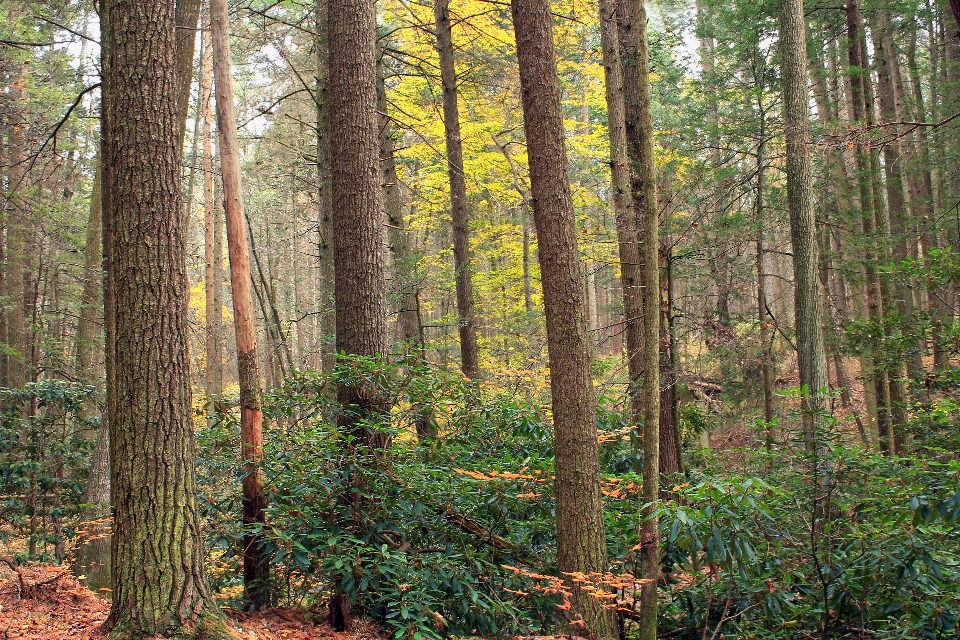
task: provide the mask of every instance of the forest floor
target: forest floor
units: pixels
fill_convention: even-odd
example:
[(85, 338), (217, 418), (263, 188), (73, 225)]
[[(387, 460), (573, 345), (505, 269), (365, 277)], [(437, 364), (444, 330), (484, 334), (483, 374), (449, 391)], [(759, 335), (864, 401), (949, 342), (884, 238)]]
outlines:
[[(64, 567), (45, 565), (29, 565), (19, 568), (18, 574), (5, 565), (0, 570), (0, 640), (58, 640), (65, 639), (88, 640), (103, 638), (100, 628), (110, 609), (110, 603), (89, 590)], [(335, 632), (320, 619), (313, 622), (308, 611), (289, 609), (274, 609), (258, 613), (227, 612), (229, 622), (237, 640), (377, 640), (384, 637), (383, 632), (373, 624), (357, 620), (349, 632)]]

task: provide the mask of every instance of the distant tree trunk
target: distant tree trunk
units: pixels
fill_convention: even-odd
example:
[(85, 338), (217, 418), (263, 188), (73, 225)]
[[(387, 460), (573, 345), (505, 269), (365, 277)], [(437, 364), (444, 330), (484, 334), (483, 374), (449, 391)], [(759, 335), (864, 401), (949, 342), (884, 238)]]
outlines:
[(222, 247), (219, 242), (222, 206), (214, 198), (214, 172), (211, 115), (213, 52), (208, 33), (210, 21), (209, 13), (205, 13), (201, 35), (200, 108), (203, 167), (205, 258), (205, 314), (206, 368), (205, 385), (207, 398), (220, 396), (223, 392), (222, 305)]
[[(568, 178), (559, 82), (553, 38), (552, 17), (548, 0), (514, 0), (511, 5), (517, 48), (525, 128), (528, 151), (533, 212), (537, 232), (547, 332), (554, 425), (554, 451), (556, 462), (557, 560), (560, 574), (607, 571), (607, 563), (596, 427), (596, 403), (593, 387), (582, 273), (578, 249), (572, 198)], [(573, 611), (582, 615), (589, 631), (602, 637), (612, 635), (612, 616), (601, 607), (601, 602), (574, 585)]]
[(241, 172), (232, 80), (228, 16), (226, 0), (211, 0), (210, 9), (219, 146), (226, 213), (227, 238), (229, 251), (240, 391), (241, 427), (241, 458), (243, 466), (243, 524), (247, 529), (243, 536), (245, 609), (262, 610), (270, 605), (269, 576), (269, 560), (261, 548), (261, 536), (248, 530), (265, 522), (265, 502), (263, 473), (260, 467), (263, 455), (262, 416), (262, 396), (251, 287), (251, 277), (241, 182)]
[(457, 301), (461, 350), (461, 370), (469, 379), (477, 378), (479, 370), (469, 244), (469, 218), (467, 207), (462, 145), (457, 98), (457, 79), (454, 62), (451, 27), (447, 0), (435, 0), (434, 8), (443, 95), (443, 104), (448, 173), (451, 196), (451, 211), (453, 235)]
[(332, 371), (335, 359), (336, 314), (334, 308), (334, 279), (333, 199), (332, 184), (330, 78), (328, 22), (328, 5), (330, 0), (316, 0), (315, 5), (316, 28), (314, 40), (318, 64), (316, 82), (317, 126), (317, 168), (319, 199), (318, 236), (319, 268), (318, 306), (320, 341), (319, 349), (320, 359), (318, 366), (324, 372)]
[(191, 89), (193, 75), (196, 32), (200, 15), (201, 0), (177, 0), (175, 17), (176, 25), (176, 63), (177, 85), (176, 91), (179, 117), (178, 123), (179, 149), (183, 149), (186, 130), (186, 122), (189, 112)]
[(764, 264), (765, 250), (764, 233), (765, 196), (766, 131), (766, 112), (760, 95), (757, 99), (760, 121), (759, 140), (756, 153), (757, 167), (755, 202), (755, 217), (758, 225), (756, 244), (757, 298), (761, 346), (761, 369), (763, 381), (763, 399), (766, 445), (769, 451), (774, 441), (773, 384), (772, 322), (767, 307), (767, 301)]
[(94, 375), (93, 369), (95, 356), (97, 349), (97, 317), (100, 310), (100, 300), (102, 289), (102, 256), (101, 223), (102, 219), (101, 206), (101, 181), (102, 173), (99, 156), (91, 196), (84, 251), (84, 262), (83, 283), (76, 339), (76, 356), (75, 367), (77, 378), (86, 383), (92, 383)]
[(631, 187), (631, 165), (627, 150), (628, 146), (624, 108), (624, 84), (617, 29), (616, 0), (600, 0), (601, 43), (605, 78), (612, 184), (612, 203), (616, 221), (624, 314), (623, 332), (625, 336), (632, 418), (635, 425), (641, 425), (643, 416), (643, 398), (641, 392), (641, 381), (644, 369), (643, 358), (642, 313), (642, 278), (639, 237)]
[[(101, 308), (100, 301), (103, 282), (101, 225), (102, 219), (101, 185), (102, 181), (100, 153), (98, 157), (90, 205), (84, 254), (84, 277), (76, 341), (76, 377), (86, 384), (94, 383), (96, 376), (94, 362), (97, 351), (97, 317)], [(109, 434), (106, 420), (102, 420), (95, 434), (83, 434), (94, 439), (91, 467), (85, 489), (84, 503), (92, 505), (81, 512), (81, 522), (88, 523), (109, 516), (110, 498), (110, 481)], [(109, 526), (101, 524), (94, 526), (88, 524), (86, 531), (89, 537), (78, 547), (75, 571), (87, 578), (85, 584), (93, 591), (111, 587), (111, 543)]]
[[(25, 291), (24, 280), (27, 273), (27, 236), (29, 229), (26, 210), (21, 193), (26, 187), (27, 176), (24, 167), (23, 147), (25, 143), (23, 135), (28, 129), (27, 123), (23, 122), (19, 107), (14, 106), (7, 130), (6, 150), (8, 169), (7, 173), (8, 193), (5, 208), (6, 237), (4, 278), (6, 303), (6, 341), (9, 352), (5, 354), (6, 366), (6, 385), (11, 388), (21, 388), (28, 380), (27, 333), (28, 329), (25, 318), (30, 317), (25, 306)], [(22, 68), (8, 86), (6, 99), (12, 105), (20, 105), (23, 99), (21, 77), (23, 73)]]
[(142, 3), (105, 0), (101, 5), (104, 86), (103, 133), (103, 203), (110, 272), (107, 294), (108, 338), (115, 338), (108, 348), (108, 417), (110, 425), (114, 515), (112, 608), (105, 625), (113, 638), (141, 638), (158, 634), (188, 638), (227, 638), (228, 632), (206, 584), (200, 521), (196, 502), (195, 451), (187, 344), (187, 283), (181, 221), (181, 159), (177, 133), (178, 122), (174, 6), (172, 0)]
[(784, 122), (786, 153), (787, 195), (793, 253), (795, 288), (795, 318), (801, 386), (807, 388), (803, 403), (804, 448), (810, 454), (816, 449), (815, 425), (821, 421), (817, 414), (825, 408), (824, 391), (828, 385), (822, 328), (819, 277), (819, 255), (813, 205), (813, 191), (810, 152), (811, 137), (809, 119), (805, 23), (803, 0), (780, 0), (780, 49), (783, 80)]

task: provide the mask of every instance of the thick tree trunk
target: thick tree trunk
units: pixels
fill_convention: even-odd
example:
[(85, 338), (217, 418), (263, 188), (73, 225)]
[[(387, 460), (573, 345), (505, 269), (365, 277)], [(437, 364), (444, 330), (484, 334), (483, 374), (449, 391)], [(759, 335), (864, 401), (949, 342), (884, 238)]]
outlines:
[[(553, 38), (552, 17), (548, 0), (514, 0), (511, 5), (518, 57), (525, 130), (528, 149), (533, 214), (537, 230), (546, 322), (554, 425), (554, 449), (556, 464), (557, 558), (560, 575), (607, 571), (607, 563), (596, 426), (596, 402), (593, 386), (581, 264), (579, 256), (572, 199), (568, 178), (559, 82)], [(612, 633), (612, 616), (602, 608), (601, 602), (574, 586), (573, 611), (582, 616), (588, 630), (602, 637)]]
[(110, 272), (107, 292), (108, 338), (115, 337), (108, 347), (108, 417), (110, 426), (114, 516), (112, 609), (105, 625), (114, 638), (140, 638), (160, 634), (181, 637), (227, 638), (228, 634), (205, 582), (203, 547), (196, 499), (195, 452), (187, 347), (187, 287), (184, 244), (180, 225), (181, 199), (174, 8), (172, 0), (143, 3), (107, 0), (101, 5), (104, 83), (103, 162), (103, 203)]
[(819, 277), (819, 255), (813, 205), (813, 191), (810, 153), (811, 135), (810, 131), (807, 75), (806, 30), (802, 0), (780, 0), (779, 14), (781, 67), (783, 80), (784, 124), (786, 143), (786, 163), (787, 191), (793, 253), (795, 288), (795, 318), (801, 387), (806, 388), (803, 403), (803, 435), (806, 452), (812, 453), (816, 446), (816, 426), (820, 421), (819, 413), (825, 408), (824, 391), (828, 386), (822, 328)]
[(461, 349), (461, 371), (470, 379), (476, 378), (479, 374), (479, 367), (476, 337), (474, 302), (471, 271), (469, 237), (469, 218), (467, 207), (462, 145), (457, 98), (457, 78), (454, 63), (452, 38), (448, 0), (435, 0), (434, 10), (443, 94), (443, 105), (448, 174), (451, 197), (451, 207), (459, 330)]
[[(241, 182), (241, 172), (232, 80), (228, 16), (226, 0), (211, 0), (210, 11), (219, 146), (223, 184), (238, 363), (241, 419), (241, 457), (243, 469), (243, 525), (250, 529), (265, 522), (265, 499), (261, 464), (263, 455), (262, 414), (262, 396), (251, 287), (251, 277)], [(246, 531), (243, 539), (245, 608), (259, 610), (269, 606), (269, 560), (260, 547), (260, 536)]]

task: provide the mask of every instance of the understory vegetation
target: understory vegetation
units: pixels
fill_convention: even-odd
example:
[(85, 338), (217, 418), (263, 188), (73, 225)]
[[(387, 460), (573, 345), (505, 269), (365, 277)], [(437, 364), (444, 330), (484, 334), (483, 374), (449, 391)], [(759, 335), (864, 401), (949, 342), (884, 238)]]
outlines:
[[(302, 371), (265, 398), (265, 481), (268, 501), (267, 524), (255, 531), (273, 566), (269, 582), (274, 604), (322, 611), (337, 583), (359, 611), (376, 620), (395, 638), (551, 634), (561, 631), (570, 589), (556, 577), (551, 433), (543, 407), (525, 393), (472, 382), (415, 361), (390, 364), (359, 358), (343, 362), (331, 376)], [(953, 638), (960, 627), (960, 464), (956, 456), (959, 413), (953, 409), (960, 381), (943, 381), (936, 400), (916, 408), (912, 421), (916, 454), (890, 459), (852, 444), (850, 424), (824, 415), (816, 457), (805, 456), (797, 434), (784, 429), (772, 447), (714, 451), (693, 447), (705, 416), (683, 419), (688, 471), (667, 481), (659, 510), (662, 556), (660, 637), (701, 638), (866, 637), (891, 638)], [(94, 396), (93, 388), (50, 381), (3, 393), (5, 412), (0, 442), (4, 534), (30, 540), (18, 560), (63, 560), (75, 540), (89, 440), (62, 436), (95, 425), (83, 410)], [(598, 415), (610, 573), (573, 577), (615, 609), (622, 633), (630, 638), (639, 603), (640, 460), (636, 437), (617, 398), (602, 398)], [(211, 582), (224, 604), (237, 605), (242, 599), (240, 494), (238, 414), (224, 401), (198, 409), (199, 474)], [(367, 428), (391, 434), (390, 448), (374, 451), (334, 427), (340, 407), (331, 396), (336, 381), (375, 388), (395, 409)], [(17, 417), (25, 402), (38, 407), (30, 421)], [(416, 425), (426, 421), (437, 435), (416, 436)], [(759, 423), (750, 441), (763, 442), (765, 427)]]

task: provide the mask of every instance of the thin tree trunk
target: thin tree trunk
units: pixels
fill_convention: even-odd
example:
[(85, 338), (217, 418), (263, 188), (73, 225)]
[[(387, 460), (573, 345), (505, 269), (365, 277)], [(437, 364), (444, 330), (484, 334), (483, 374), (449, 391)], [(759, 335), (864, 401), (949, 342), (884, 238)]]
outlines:
[(222, 265), (218, 270), (218, 263), (222, 264), (222, 252), (218, 252), (216, 220), (220, 217), (221, 209), (214, 197), (214, 187), (211, 113), (213, 54), (209, 36), (209, 14), (205, 11), (203, 19), (203, 30), (201, 34), (201, 68), (199, 82), (201, 131), (203, 162), (204, 219), (205, 253), (205, 326), (206, 360), (205, 390), (207, 398), (217, 397), (223, 394), (223, 357), (221, 341), (222, 329)]
[[(557, 559), (560, 575), (607, 571), (607, 562), (596, 426), (596, 401), (594, 393), (582, 274), (569, 180), (550, 6), (548, 0), (513, 0), (511, 6), (517, 49), (524, 120), (528, 152), (533, 213), (537, 232), (546, 322), (554, 425), (554, 451), (556, 463)], [(612, 634), (612, 617), (598, 601), (573, 583), (573, 612), (582, 616), (588, 631), (602, 637)]]
[(624, 84), (617, 27), (616, 0), (600, 0), (600, 27), (608, 113), (608, 129), (610, 140), (610, 161), (612, 181), (612, 201), (616, 224), (621, 274), (621, 286), (623, 301), (623, 331), (625, 337), (632, 419), (639, 429), (643, 417), (643, 398), (641, 392), (641, 380), (643, 375), (642, 294), (642, 272), (640, 266), (639, 232), (633, 202), (630, 164), (624, 107)]
[(251, 289), (251, 276), (246, 232), (239, 152), (232, 80), (228, 16), (226, 0), (211, 0), (210, 11), (218, 132), (226, 218), (227, 239), (229, 252), (240, 391), (241, 431), (241, 458), (243, 471), (244, 577), (245, 609), (262, 609), (270, 605), (269, 579), (269, 559), (260, 547), (261, 535), (252, 533), (251, 528), (262, 526), (265, 521), (265, 502), (263, 473), (260, 467), (263, 455), (262, 416), (262, 396)]
[(336, 350), (336, 314), (334, 308), (334, 237), (331, 140), (330, 63), (329, 59), (328, 12), (329, 0), (315, 0), (316, 27), (314, 40), (317, 58), (316, 94), (317, 116), (317, 164), (319, 213), (318, 222), (318, 242), (319, 260), (317, 277), (319, 286), (317, 288), (318, 304), (315, 312), (319, 314), (319, 347), (320, 361), (316, 364), (323, 372), (331, 372), (334, 366)]
[(188, 638), (226, 638), (229, 634), (206, 584), (199, 514), (196, 501), (195, 450), (187, 343), (187, 282), (181, 222), (181, 157), (177, 133), (178, 124), (174, 5), (171, 0), (143, 4), (106, 0), (101, 6), (103, 54), (103, 198), (109, 272), (107, 295), (108, 343), (108, 417), (110, 426), (114, 517), (112, 609), (105, 625), (113, 638), (141, 638), (158, 634)]
[(97, 318), (100, 307), (100, 300), (102, 289), (102, 256), (101, 223), (102, 219), (101, 206), (101, 181), (102, 175), (101, 164), (99, 156), (91, 196), (84, 252), (84, 276), (76, 338), (76, 356), (75, 367), (77, 378), (86, 383), (92, 382), (94, 377), (93, 366), (97, 348), (96, 335), (98, 331)]
[(474, 302), (471, 271), (469, 237), (469, 216), (467, 207), (462, 145), (457, 98), (457, 78), (454, 63), (452, 39), (448, 0), (435, 0), (434, 8), (443, 95), (443, 104), (448, 174), (451, 196), (451, 210), (454, 250), (454, 259), (461, 354), (461, 371), (469, 378), (474, 379), (480, 374), (476, 338)]
[(661, 347), (661, 292), (659, 219), (653, 135), (652, 104), (650, 89), (648, 22), (643, 0), (631, 0), (637, 47), (636, 58), (638, 120), (636, 145), (639, 155), (634, 178), (641, 181), (639, 208), (643, 218), (642, 248), (644, 296), (644, 435), (643, 500), (648, 506), (643, 509), (641, 535), (641, 571), (644, 582), (641, 594), (640, 640), (656, 640), (658, 621), (658, 580), (660, 572), (658, 524), (656, 509), (659, 498), (659, 476), (662, 471), (661, 394), (660, 370), (662, 359)]

